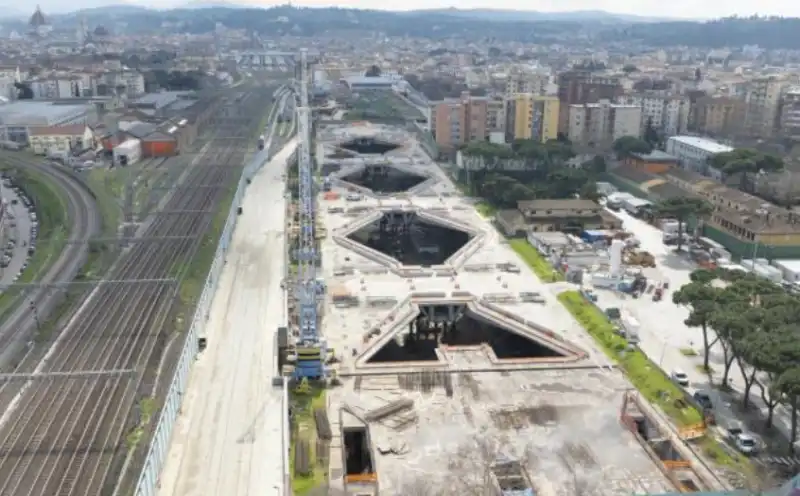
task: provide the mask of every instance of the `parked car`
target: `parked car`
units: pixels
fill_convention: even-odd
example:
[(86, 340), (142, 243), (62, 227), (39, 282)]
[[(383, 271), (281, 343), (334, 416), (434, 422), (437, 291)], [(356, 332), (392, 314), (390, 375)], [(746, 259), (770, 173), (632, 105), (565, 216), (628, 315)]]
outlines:
[(690, 381), (688, 375), (680, 369), (674, 369), (670, 375), (671, 379), (677, 384), (683, 387), (687, 387), (690, 385)]

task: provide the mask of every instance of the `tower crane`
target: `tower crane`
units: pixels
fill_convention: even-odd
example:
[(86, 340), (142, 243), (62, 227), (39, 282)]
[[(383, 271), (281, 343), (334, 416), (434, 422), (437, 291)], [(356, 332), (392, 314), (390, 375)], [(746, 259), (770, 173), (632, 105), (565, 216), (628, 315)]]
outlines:
[(299, 236), (296, 257), (298, 264), (296, 287), (299, 333), (296, 345), (296, 359), (294, 375), (296, 379), (319, 379), (325, 377), (325, 359), (327, 352), (325, 343), (318, 332), (319, 320), (317, 302), (318, 296), (322, 290), (322, 285), (316, 276), (317, 249), (314, 232), (315, 228), (315, 196), (311, 155), (311, 110), (309, 104), (307, 50), (303, 49), (301, 53), (300, 80), (298, 86), (300, 96), (297, 108), (299, 148), (297, 164), (298, 169), (299, 207)]

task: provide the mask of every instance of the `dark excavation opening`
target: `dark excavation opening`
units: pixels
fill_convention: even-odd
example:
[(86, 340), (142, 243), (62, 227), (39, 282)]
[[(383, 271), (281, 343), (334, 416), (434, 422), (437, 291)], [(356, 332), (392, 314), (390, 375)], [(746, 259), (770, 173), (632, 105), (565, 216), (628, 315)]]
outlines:
[(469, 242), (470, 234), (454, 229), (422, 221), (415, 213), (399, 212), (386, 212), (380, 220), (349, 235), (350, 239), (394, 258), (404, 265), (441, 265)]
[(343, 180), (369, 189), (376, 193), (397, 193), (407, 191), (423, 182), (427, 179), (421, 175), (399, 170), (390, 166), (367, 166), (362, 170), (342, 177)]
[(441, 344), (447, 346), (472, 346), (487, 344), (491, 347), (498, 359), (561, 358), (563, 354), (542, 344), (472, 316), (468, 313), (463, 314), (453, 323), (448, 320), (449, 307), (444, 305), (425, 306), (427, 315), (420, 314), (409, 326), (408, 330), (386, 344), (368, 360), (368, 363), (382, 363), (416, 361), (433, 361), (438, 360), (435, 350)]
[(366, 429), (362, 428), (345, 428), (343, 434), (343, 446), (345, 450), (346, 475), (358, 475), (374, 473), (374, 469), (369, 448), (367, 441)]
[(376, 140), (372, 138), (358, 138), (338, 145), (342, 148), (360, 154), (384, 154), (401, 147), (399, 145), (392, 143)]

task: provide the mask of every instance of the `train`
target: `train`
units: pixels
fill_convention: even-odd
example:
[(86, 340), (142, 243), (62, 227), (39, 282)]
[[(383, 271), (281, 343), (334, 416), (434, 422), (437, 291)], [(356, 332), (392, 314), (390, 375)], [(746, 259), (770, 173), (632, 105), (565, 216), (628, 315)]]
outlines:
[(260, 150), (264, 150), (265, 146), (265, 139), (264, 135), (260, 135), (258, 139), (258, 149)]

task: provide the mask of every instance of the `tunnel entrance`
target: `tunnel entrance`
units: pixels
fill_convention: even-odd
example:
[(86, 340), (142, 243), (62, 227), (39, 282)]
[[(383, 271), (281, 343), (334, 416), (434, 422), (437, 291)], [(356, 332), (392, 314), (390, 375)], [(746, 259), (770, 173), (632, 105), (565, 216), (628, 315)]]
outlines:
[(425, 310), (405, 329), (368, 359), (366, 363), (382, 363), (420, 361), (438, 361), (436, 350), (440, 345), (449, 346), (472, 346), (489, 344), (498, 359), (564, 358), (565, 355), (541, 343), (490, 323), (480, 317), (465, 310), (465, 306), (451, 305), (421, 305)]
[(340, 144), (339, 147), (359, 154), (376, 155), (381, 155), (400, 148), (400, 145), (371, 138), (357, 138)]
[(419, 218), (417, 214), (412, 212), (392, 211), (386, 213), (377, 221), (350, 234), (348, 238), (378, 251), (395, 259), (404, 265), (441, 265), (469, 242), (470, 234), (462, 231), (428, 222)]
[(390, 166), (382, 165), (374, 166), (367, 166), (362, 170), (343, 176), (342, 180), (346, 181), (359, 186), (367, 188), (376, 193), (387, 194), (405, 192), (425, 181), (426, 177), (397, 169)]
[(343, 434), (343, 447), (345, 451), (345, 461), (346, 475), (350, 476), (359, 475), (371, 474), (375, 472), (371, 454), (369, 447), (366, 428), (358, 427), (352, 428), (345, 428)]

